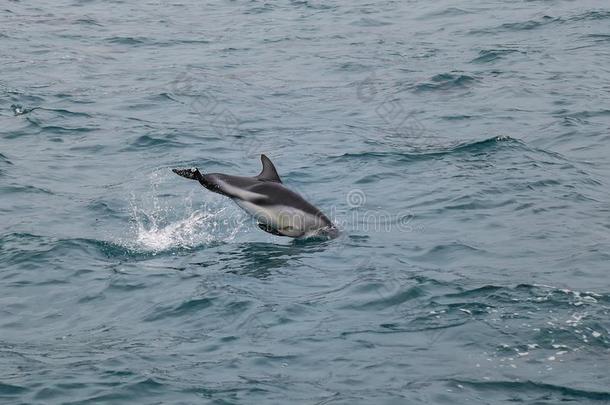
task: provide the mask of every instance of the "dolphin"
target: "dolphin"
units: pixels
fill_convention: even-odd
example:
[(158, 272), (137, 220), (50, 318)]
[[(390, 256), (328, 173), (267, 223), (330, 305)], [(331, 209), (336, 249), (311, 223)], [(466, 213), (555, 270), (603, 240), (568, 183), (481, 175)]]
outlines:
[(219, 173), (202, 174), (197, 168), (185, 169), (171, 169), (175, 173), (190, 180), (197, 180), (202, 186), (211, 191), (231, 198), (237, 205), (256, 219), (258, 227), (264, 231), (277, 236), (283, 236), (295, 238), (305, 238), (315, 236), (335, 237), (338, 233), (337, 229), (328, 217), (298, 194), (284, 186), (273, 163), (266, 155), (261, 154), (262, 170), (257, 176), (252, 177), (236, 176)]

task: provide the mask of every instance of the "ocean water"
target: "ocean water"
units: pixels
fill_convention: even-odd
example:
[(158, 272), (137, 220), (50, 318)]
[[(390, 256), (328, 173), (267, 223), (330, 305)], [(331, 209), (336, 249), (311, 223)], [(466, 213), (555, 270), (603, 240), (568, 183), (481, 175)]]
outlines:
[[(610, 6), (607, 1), (297, 1), (196, 1), (6, 0), (0, 6), (0, 404), (503, 404), (610, 403), (610, 237)], [(273, 159), (285, 183), (327, 213), (342, 230), (338, 239), (296, 241), (263, 233), (234, 203), (172, 173), (170, 168), (198, 166), (203, 171), (255, 176), (259, 172), (261, 152)]]

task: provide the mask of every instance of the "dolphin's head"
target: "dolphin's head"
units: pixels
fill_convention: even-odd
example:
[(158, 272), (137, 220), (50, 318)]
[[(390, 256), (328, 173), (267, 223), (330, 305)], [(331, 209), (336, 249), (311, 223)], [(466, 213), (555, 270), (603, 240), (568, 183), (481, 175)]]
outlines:
[(203, 186), (211, 191), (221, 194), (226, 195), (222, 192), (221, 187), (223, 180), (222, 178), (227, 176), (219, 173), (202, 174), (197, 168), (191, 168), (189, 169), (172, 169), (172, 171), (182, 177), (190, 179), (199, 181)]
[(198, 180), (201, 175), (201, 174), (198, 169), (193, 167), (194, 168), (186, 169), (172, 169), (172, 171), (182, 177), (183, 177), (194, 180)]

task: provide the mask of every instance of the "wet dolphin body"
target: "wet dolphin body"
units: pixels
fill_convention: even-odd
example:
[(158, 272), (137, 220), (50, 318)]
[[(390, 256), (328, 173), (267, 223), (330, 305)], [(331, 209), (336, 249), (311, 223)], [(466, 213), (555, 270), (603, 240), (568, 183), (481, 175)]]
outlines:
[(172, 169), (176, 174), (189, 179), (198, 180), (201, 185), (209, 190), (226, 196), (235, 201), (237, 205), (256, 218), (259, 228), (274, 235), (297, 238), (313, 236), (336, 236), (337, 230), (329, 219), (317, 208), (309, 203), (298, 194), (290, 190), (284, 186), (271, 160), (263, 154), (261, 158), (263, 168), (260, 174), (254, 177), (235, 176), (218, 173), (202, 174), (197, 168), (187, 169)]

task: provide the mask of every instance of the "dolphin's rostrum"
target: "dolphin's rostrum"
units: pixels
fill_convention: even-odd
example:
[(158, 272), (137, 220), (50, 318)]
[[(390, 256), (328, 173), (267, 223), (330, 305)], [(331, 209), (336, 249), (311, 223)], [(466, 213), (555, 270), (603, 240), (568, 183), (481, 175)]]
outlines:
[(336, 236), (337, 230), (328, 217), (298, 194), (290, 190), (283, 185), (275, 167), (269, 158), (263, 154), (261, 158), (263, 168), (260, 174), (254, 177), (235, 176), (218, 173), (203, 174), (197, 168), (187, 169), (172, 169), (177, 174), (188, 179), (197, 180), (203, 186), (209, 190), (226, 196), (235, 201), (237, 205), (256, 218), (259, 228), (274, 235), (298, 238), (313, 236)]

